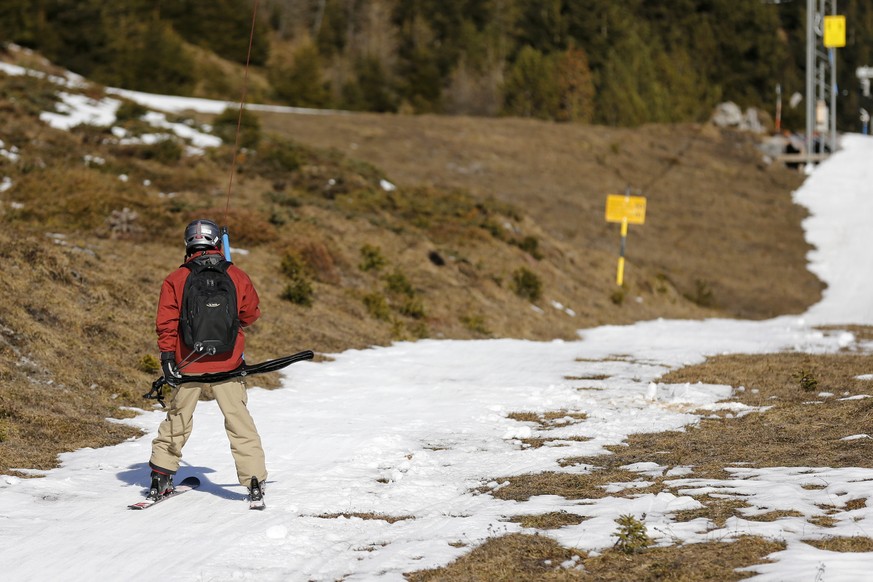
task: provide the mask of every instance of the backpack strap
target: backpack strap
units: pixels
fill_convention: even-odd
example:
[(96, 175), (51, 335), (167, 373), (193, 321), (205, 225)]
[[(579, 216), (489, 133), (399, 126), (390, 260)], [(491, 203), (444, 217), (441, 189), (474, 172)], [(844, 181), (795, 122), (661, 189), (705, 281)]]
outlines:
[(225, 273), (233, 263), (224, 259), (221, 255), (203, 255), (180, 265), (180, 268), (183, 267), (192, 271), (196, 268), (201, 267), (213, 267), (219, 269)]

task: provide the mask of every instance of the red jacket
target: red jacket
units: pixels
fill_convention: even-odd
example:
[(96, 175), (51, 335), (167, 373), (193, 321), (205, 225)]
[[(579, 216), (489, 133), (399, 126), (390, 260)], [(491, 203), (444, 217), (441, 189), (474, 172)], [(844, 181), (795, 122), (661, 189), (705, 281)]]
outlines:
[[(226, 270), (236, 288), (240, 328), (233, 351), (213, 356), (206, 356), (185, 367), (181, 372), (186, 375), (230, 371), (242, 365), (245, 344), (243, 328), (251, 324), (260, 317), (259, 297), (248, 275), (233, 264)], [(162, 285), (157, 311), (156, 322), (157, 342), (160, 352), (175, 352), (177, 362), (181, 363), (192, 351), (180, 340), (179, 323), (184, 285), (190, 272), (189, 268), (181, 267), (168, 275)], [(221, 254), (221, 250), (210, 250), (205, 254)], [(205, 253), (196, 253), (185, 261), (187, 262)], [(197, 358), (196, 353), (191, 359)]]

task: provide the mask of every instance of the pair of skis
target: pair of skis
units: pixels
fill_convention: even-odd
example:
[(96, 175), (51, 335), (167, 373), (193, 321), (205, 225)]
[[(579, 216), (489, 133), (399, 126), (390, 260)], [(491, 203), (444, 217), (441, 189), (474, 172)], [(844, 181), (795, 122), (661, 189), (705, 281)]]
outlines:
[[(199, 478), (192, 476), (188, 476), (171, 491), (155, 499), (146, 499), (128, 506), (132, 510), (145, 510), (171, 498), (176, 497), (193, 490), (197, 489), (201, 484)], [(257, 501), (249, 500), (249, 509), (254, 510), (262, 510), (266, 508), (263, 498)]]
[[(193, 381), (211, 383), (227, 380), (234, 377), (240, 377), (276, 371), (298, 361), (313, 359), (314, 353), (310, 350), (305, 350), (292, 355), (250, 366), (244, 365), (234, 371), (198, 375), (194, 376), (183, 376), (177, 380), (177, 383), (191, 382)], [(131, 510), (144, 510), (168, 499), (198, 488), (200, 484), (198, 477), (188, 476), (171, 491), (154, 499), (146, 499), (128, 506)], [(153, 382), (151, 391), (142, 397), (149, 399), (157, 399), (161, 406), (165, 406), (163, 399), (163, 388), (167, 383), (163, 376)], [(253, 510), (265, 510), (265, 504), (262, 496), (257, 500), (249, 500), (249, 508)], [(225, 249), (229, 248), (225, 240)]]

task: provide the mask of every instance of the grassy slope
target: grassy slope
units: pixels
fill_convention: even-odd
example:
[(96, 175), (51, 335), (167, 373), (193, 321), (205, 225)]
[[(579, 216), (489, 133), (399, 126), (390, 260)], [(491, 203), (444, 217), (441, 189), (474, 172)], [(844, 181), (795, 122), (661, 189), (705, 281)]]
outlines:
[[(249, 352), (256, 361), (304, 348), (327, 352), (420, 337), (472, 338), (477, 337), (572, 338), (580, 327), (661, 317), (762, 316), (800, 311), (818, 298), (819, 283), (804, 270), (806, 246), (799, 225), (803, 212), (791, 204), (789, 194), (801, 179), (783, 168), (763, 167), (748, 137), (697, 126), (649, 126), (636, 131), (517, 120), (357, 115), (262, 117), (265, 134), (292, 136), (299, 146), (272, 137), (241, 158), (228, 220), (235, 243), (250, 252), (235, 256), (261, 289), (264, 317), (251, 331)], [(202, 159), (176, 158), (159, 149), (115, 145), (106, 131), (85, 127), (71, 133), (53, 131), (38, 122), (38, 113), (51, 107), (55, 87), (35, 79), (0, 77), (0, 112), (6, 144), (22, 150), (19, 162), (1, 158), (2, 171), (16, 186), (0, 195), (0, 246), (9, 293), (0, 310), (0, 469), (53, 466), (58, 451), (113, 442), (128, 433), (101, 419), (121, 413), (117, 405), (138, 405), (154, 373), (146, 357), (154, 354), (153, 310), (160, 279), (183, 258), (178, 236), (187, 220), (204, 214), (222, 219), (230, 154), (224, 148)], [(618, 228), (603, 221), (604, 196), (629, 184), (650, 199), (647, 224), (631, 229), (626, 287), (619, 291), (614, 284)], [(297, 306), (280, 298), (289, 283), (281, 262), (289, 254), (298, 258), (315, 293), (312, 307)], [(544, 288), (535, 310), (514, 292), (513, 275), (523, 268), (535, 274)], [(381, 270), (360, 270), (362, 246), (377, 246), (386, 264)], [(111, 214), (126, 207), (138, 213), (126, 232), (111, 226)], [(364, 304), (367, 296), (387, 303), (381, 320)], [(519, 248), (527, 236), (539, 242), (536, 252)], [(394, 193), (378, 187), (382, 177), (400, 186)], [(104, 158), (105, 164), (86, 166), (85, 154)], [(574, 316), (551, 306), (554, 301), (573, 309)], [(126, 123), (131, 132), (142, 129), (135, 120)]]
[(481, 196), (492, 196), (520, 207), (550, 234), (579, 270), (587, 288), (573, 297), (587, 323), (625, 321), (655, 315), (682, 317), (685, 306), (660, 302), (652, 313), (641, 306), (612, 309), (602, 301), (611, 294), (619, 241), (618, 226), (604, 222), (605, 197), (610, 193), (624, 193), (628, 186), (648, 199), (646, 225), (631, 227), (628, 242), (628, 294), (650, 300), (649, 292), (670, 283), (684, 295), (708, 300), (727, 314), (747, 318), (764, 318), (779, 314), (802, 312), (820, 294), (820, 282), (804, 270), (807, 247), (799, 225), (805, 210), (791, 204), (788, 193), (800, 185), (802, 177), (781, 167), (763, 165), (752, 136), (720, 131), (709, 125), (646, 126), (635, 130), (521, 120), (359, 115), (309, 116), (265, 115), (265, 125), (311, 145), (333, 148), (379, 166), (400, 183), (426, 183), (441, 187), (463, 187)]

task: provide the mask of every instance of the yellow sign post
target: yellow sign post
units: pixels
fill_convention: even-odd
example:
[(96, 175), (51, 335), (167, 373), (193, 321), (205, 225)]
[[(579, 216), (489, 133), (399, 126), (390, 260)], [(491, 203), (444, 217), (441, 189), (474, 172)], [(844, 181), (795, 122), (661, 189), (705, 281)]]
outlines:
[(846, 46), (846, 21), (844, 15), (832, 15), (824, 17), (823, 43), (826, 48), (841, 48)]
[(606, 216), (607, 222), (614, 222), (621, 223), (621, 242), (616, 281), (618, 286), (623, 286), (626, 241), (628, 229), (628, 224), (644, 224), (646, 208), (646, 198), (641, 196), (619, 195), (607, 195)]

